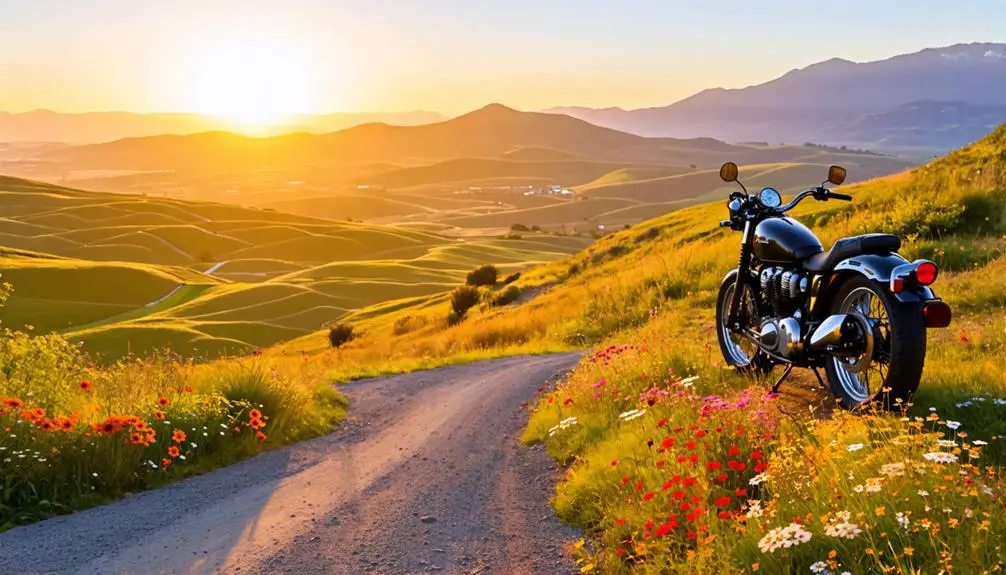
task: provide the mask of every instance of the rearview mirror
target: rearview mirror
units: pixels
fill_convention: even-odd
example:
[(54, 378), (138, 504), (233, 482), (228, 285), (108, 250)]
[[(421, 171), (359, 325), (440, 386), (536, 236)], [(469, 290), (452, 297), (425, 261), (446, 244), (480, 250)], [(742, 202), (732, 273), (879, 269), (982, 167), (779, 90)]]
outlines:
[(721, 179), (726, 182), (732, 182), (737, 181), (738, 175), (738, 168), (736, 164), (732, 162), (726, 162), (721, 167), (719, 174)]
[(846, 169), (840, 166), (831, 166), (829, 169), (828, 177), (827, 181), (835, 185), (841, 185), (845, 181), (847, 173)]

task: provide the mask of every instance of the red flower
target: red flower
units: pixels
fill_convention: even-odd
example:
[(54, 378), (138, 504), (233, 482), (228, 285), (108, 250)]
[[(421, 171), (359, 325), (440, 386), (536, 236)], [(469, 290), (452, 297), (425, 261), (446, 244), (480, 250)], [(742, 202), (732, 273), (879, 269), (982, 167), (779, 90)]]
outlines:
[(745, 489), (738, 488), (735, 492), (736, 497), (745, 497), (747, 494)]
[(685, 487), (690, 487), (695, 485), (696, 483), (696, 479), (689, 477), (687, 477), (682, 480), (682, 485)]
[(695, 539), (696, 537), (696, 532), (694, 531), (689, 530), (686, 535), (687, 538), (690, 539)]
[(643, 498), (645, 501), (649, 501), (653, 499), (655, 497), (655, 493), (651, 491), (650, 491), (645, 494), (644, 494)]
[(692, 441), (688, 441), (686, 444), (686, 448), (690, 450), (692, 450), (696, 448), (696, 442)]
[(620, 526), (625, 524), (625, 520), (621, 518), (617, 518), (619, 519), (616, 519), (616, 524)]
[(85, 380), (81, 380), (79, 384), (80, 389), (85, 392), (89, 392), (93, 388), (93, 384), (89, 381)]
[(728, 450), (728, 454), (732, 456), (740, 455), (740, 451), (739, 447), (735, 446), (731, 446)]
[(643, 481), (639, 480), (635, 485), (635, 490), (638, 491), (642, 491), (644, 487)]
[(613, 459), (610, 464), (612, 467), (616, 467), (618, 464), (618, 463), (617, 459)]
[(262, 441), (266, 440), (267, 438), (266, 434), (260, 431), (256, 432), (256, 438)]
[(725, 519), (730, 519), (731, 515), (729, 512), (725, 511), (721, 511), (717, 514), (720, 519), (727, 520)]
[(655, 521), (649, 520), (645, 523), (645, 527), (647, 530), (651, 530), (655, 524), (654, 522)]
[(699, 458), (698, 454), (694, 454), (688, 457), (689, 461), (693, 464), (698, 462)]
[(714, 471), (722, 468), (722, 464), (718, 462), (714, 461), (709, 461), (711, 462), (707, 462), (706, 466), (707, 470), (712, 471)]
[(754, 466), (754, 471), (757, 473), (761, 473), (766, 469), (768, 468), (768, 465), (764, 463), (759, 463)]
[(717, 480), (722, 482), (727, 480), (729, 476), (725, 473), (720, 473), (716, 478)]
[(624, 549), (618, 548), (615, 552), (616, 555), (620, 556), (624, 555), (625, 552)]
[(732, 502), (730, 498), (726, 496), (724, 496), (717, 498), (714, 502), (714, 504), (718, 506), (723, 506), (728, 505)]
[(168, 406), (170, 402), (168, 398), (166, 397), (160, 397), (157, 401), (158, 404), (162, 406)]
[(682, 491), (678, 490), (679, 491), (675, 491), (672, 495), (674, 499), (678, 499), (679, 500), (684, 499), (684, 498), (686, 494)]
[(623, 477), (621, 481), (622, 485), (627, 485), (630, 483), (631, 479), (628, 477)]
[(665, 426), (667, 424), (668, 420), (667, 418), (662, 418), (658, 421), (657, 425), (657, 428), (661, 428)]
[(705, 437), (706, 433), (706, 431), (702, 430), (700, 430), (695, 433), (695, 437), (697, 438), (701, 438)]
[(675, 442), (676, 441), (672, 438), (667, 438), (662, 441), (661, 446), (664, 449), (669, 449), (673, 447)]
[(670, 481), (663, 483), (662, 489), (666, 491), (667, 490), (671, 489), (672, 486), (673, 488), (674, 482)]

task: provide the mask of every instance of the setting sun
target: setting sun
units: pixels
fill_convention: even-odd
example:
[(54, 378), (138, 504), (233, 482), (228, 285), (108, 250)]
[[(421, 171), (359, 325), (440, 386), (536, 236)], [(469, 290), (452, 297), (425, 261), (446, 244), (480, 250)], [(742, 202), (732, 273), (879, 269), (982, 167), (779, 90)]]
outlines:
[(225, 117), (244, 128), (261, 128), (277, 124), (290, 115), (310, 111), (313, 98), (312, 72), (305, 54), (296, 47), (258, 38), (224, 37), (209, 43), (193, 55), (190, 71), (185, 81), (188, 85), (184, 91), (192, 109), (205, 113)]

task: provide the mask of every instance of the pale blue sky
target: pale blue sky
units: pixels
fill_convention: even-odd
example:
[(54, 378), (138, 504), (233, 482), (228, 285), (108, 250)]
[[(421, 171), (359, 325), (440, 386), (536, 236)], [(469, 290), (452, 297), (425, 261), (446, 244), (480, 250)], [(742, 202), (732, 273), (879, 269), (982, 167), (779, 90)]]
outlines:
[[(43, 107), (66, 111), (125, 109), (139, 111), (216, 110), (240, 93), (256, 91), (257, 77), (282, 78), (288, 92), (274, 94), (268, 105), (288, 111), (391, 110), (422, 109), (459, 112), (496, 100), (526, 110), (566, 104), (633, 107), (668, 104), (709, 86), (739, 87), (768, 80), (792, 69), (837, 56), (860, 62), (960, 42), (1006, 42), (1006, 0), (821, 1), (527, 0), (0, 0), (0, 110), (19, 111)], [(235, 62), (235, 52), (254, 55), (255, 62)]]

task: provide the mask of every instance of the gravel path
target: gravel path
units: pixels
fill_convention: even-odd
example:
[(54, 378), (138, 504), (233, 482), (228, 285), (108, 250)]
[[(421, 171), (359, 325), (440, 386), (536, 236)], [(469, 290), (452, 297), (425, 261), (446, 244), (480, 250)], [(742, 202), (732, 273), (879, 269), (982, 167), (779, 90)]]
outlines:
[(527, 419), (521, 407), (552, 374), (575, 365), (578, 354), (506, 358), (343, 385), (351, 403), (350, 415), (338, 431), (320, 438), (259, 455), (242, 463), (93, 509), (0, 533), (0, 573), (289, 573), (360, 574), (364, 573), (561, 574), (576, 571), (561, 549), (578, 534), (560, 524), (548, 506), (556, 471), (540, 447), (524, 448), (517, 443)]

